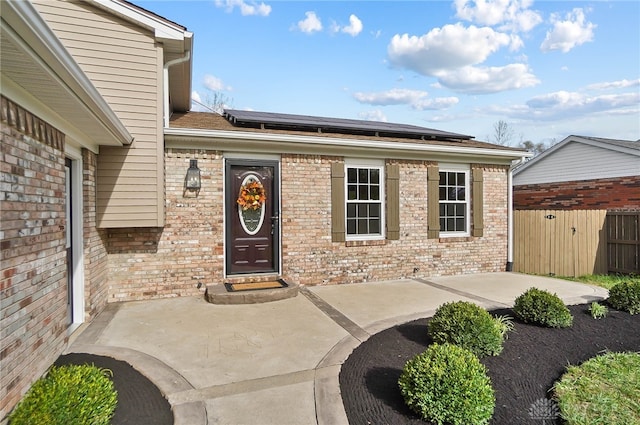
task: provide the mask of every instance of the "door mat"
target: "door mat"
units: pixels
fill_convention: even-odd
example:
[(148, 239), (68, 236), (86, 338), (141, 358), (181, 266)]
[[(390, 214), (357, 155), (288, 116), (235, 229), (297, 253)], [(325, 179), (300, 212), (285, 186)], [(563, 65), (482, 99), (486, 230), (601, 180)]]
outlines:
[(242, 283), (234, 283), (236, 284), (228, 283), (224, 284), (228, 292), (235, 292), (251, 290), (273, 289), (289, 287), (287, 283), (281, 279), (273, 281), (260, 282)]

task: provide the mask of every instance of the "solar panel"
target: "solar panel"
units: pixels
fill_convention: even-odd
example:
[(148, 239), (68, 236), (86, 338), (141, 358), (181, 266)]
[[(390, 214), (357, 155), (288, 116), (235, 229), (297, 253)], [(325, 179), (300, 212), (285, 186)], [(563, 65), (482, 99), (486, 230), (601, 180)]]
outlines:
[(290, 114), (262, 112), (224, 109), (224, 116), (233, 124), (237, 126), (244, 126), (256, 128), (291, 129), (306, 131), (325, 132), (334, 132), (350, 134), (363, 134), (383, 136), (392, 136), (416, 138), (421, 138), (427, 140), (470, 140), (471, 136), (411, 125), (372, 121), (322, 117)]

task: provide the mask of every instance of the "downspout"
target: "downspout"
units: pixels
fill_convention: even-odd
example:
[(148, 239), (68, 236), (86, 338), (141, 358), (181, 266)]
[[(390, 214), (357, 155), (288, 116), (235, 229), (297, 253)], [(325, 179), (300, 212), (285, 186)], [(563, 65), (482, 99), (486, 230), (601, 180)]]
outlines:
[(170, 115), (169, 110), (170, 105), (169, 88), (169, 67), (178, 64), (185, 62), (190, 60), (191, 54), (191, 50), (188, 50), (183, 57), (177, 58), (172, 60), (165, 63), (163, 67), (163, 82), (164, 111), (164, 128), (168, 128), (169, 126)]
[(508, 247), (507, 258), (506, 271), (509, 272), (513, 271), (513, 248), (514, 244), (513, 215), (513, 169), (518, 165), (524, 162), (525, 158), (523, 157), (512, 164), (509, 170), (508, 175), (508, 221)]

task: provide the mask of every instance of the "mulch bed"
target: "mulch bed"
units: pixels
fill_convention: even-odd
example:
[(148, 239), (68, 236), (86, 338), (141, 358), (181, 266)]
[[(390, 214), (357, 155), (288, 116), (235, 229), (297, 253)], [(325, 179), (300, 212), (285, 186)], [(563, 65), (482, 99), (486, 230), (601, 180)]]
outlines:
[[(532, 404), (551, 398), (550, 389), (566, 370), (566, 366), (579, 364), (604, 351), (640, 351), (640, 314), (634, 315), (609, 309), (608, 317), (596, 321), (588, 313), (588, 304), (568, 306), (574, 317), (573, 326), (569, 328), (553, 329), (526, 324), (514, 319), (515, 327), (504, 344), (504, 350), (499, 356), (482, 358), (481, 362), (487, 367), (496, 396), (496, 405), (491, 424), (541, 424), (543, 420), (532, 418), (529, 413)], [(398, 388), (397, 382), (405, 363), (411, 358), (425, 350), (432, 342), (427, 333), (426, 325), (429, 319), (422, 319), (391, 328), (374, 335), (355, 350), (343, 365), (339, 377), (343, 402), (350, 425), (389, 424), (426, 424), (406, 406)], [(515, 316), (510, 309), (492, 311), (493, 314)], [(549, 425), (555, 421), (547, 419), (545, 423)]]
[(71, 364), (81, 365), (88, 364), (111, 370), (113, 374), (112, 379), (118, 395), (118, 402), (110, 425), (173, 425), (173, 416), (170, 405), (158, 389), (152, 382), (126, 362), (107, 357), (83, 353), (72, 353), (58, 357), (55, 363), (56, 366)]

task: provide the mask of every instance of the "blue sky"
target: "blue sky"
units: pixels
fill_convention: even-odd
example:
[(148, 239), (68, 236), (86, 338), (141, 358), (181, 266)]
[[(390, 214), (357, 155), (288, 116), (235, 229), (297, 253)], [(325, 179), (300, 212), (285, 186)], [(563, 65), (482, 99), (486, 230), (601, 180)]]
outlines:
[(513, 146), (524, 140), (547, 143), (559, 141), (572, 134), (633, 140), (640, 139), (640, 1), (532, 1), (528, 0), (376, 1), (254, 1), (242, 0), (156, 1), (132, 0), (139, 5), (184, 26), (194, 34), (193, 96), (206, 103), (217, 92), (222, 94), (231, 108), (355, 119), (365, 119), (411, 124), (475, 136), (479, 140), (493, 141), (497, 121), (507, 122), (514, 133)]

